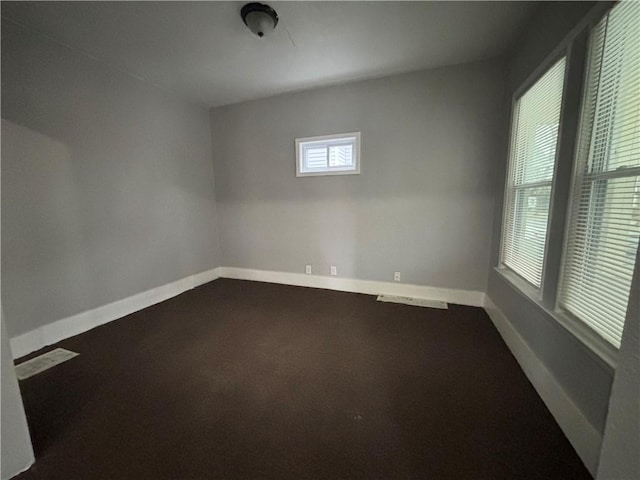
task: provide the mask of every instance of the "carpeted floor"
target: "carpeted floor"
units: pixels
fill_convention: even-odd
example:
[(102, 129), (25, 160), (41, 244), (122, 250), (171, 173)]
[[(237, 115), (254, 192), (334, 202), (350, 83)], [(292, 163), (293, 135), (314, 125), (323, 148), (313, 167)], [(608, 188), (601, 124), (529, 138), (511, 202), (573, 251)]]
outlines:
[(452, 305), (447, 311), (376, 302), (372, 296), (233, 280), (219, 280), (56, 345), (78, 352), (80, 356), (20, 383), (36, 450), (36, 464), (18, 479), (208, 479), (212, 478), (333, 479), (339, 478), (464, 480), (567, 479), (575, 480), (591, 478), (482, 309)]

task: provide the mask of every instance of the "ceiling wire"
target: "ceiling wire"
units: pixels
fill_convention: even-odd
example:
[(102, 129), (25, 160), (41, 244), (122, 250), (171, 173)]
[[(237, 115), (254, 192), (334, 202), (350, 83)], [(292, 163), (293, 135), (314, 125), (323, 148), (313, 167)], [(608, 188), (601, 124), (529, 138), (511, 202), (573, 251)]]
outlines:
[(293, 47), (297, 48), (297, 46), (291, 34), (286, 25), (283, 25), (286, 32), (288, 36), (288, 37), (291, 42), (293, 46)]

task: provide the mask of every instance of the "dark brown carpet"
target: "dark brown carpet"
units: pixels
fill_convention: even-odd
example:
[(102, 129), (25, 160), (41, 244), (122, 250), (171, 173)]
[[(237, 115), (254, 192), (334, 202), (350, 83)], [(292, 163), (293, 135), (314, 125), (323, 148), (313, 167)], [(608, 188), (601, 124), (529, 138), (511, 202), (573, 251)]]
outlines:
[(452, 305), (447, 311), (376, 302), (373, 296), (232, 280), (219, 280), (58, 344), (82, 355), (20, 383), (36, 450), (36, 464), (18, 479), (201, 479), (218, 478), (327, 479), (350, 478), (389, 479), (587, 479), (591, 478), (482, 309)]

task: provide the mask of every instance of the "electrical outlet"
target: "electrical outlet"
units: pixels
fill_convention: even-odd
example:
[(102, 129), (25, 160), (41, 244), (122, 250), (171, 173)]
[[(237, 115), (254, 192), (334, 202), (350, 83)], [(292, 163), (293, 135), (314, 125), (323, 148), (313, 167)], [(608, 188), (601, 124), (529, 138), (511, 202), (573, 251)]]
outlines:
[(306, 265), (305, 268), (305, 273), (308, 274), (312, 274), (312, 266), (310, 265)]
[(335, 266), (331, 266), (330, 268), (330, 272), (332, 276), (336, 276), (337, 274), (337, 267)]
[(398, 281), (397, 282), (401, 281), (401, 273), (399, 272), (394, 272), (394, 281)]

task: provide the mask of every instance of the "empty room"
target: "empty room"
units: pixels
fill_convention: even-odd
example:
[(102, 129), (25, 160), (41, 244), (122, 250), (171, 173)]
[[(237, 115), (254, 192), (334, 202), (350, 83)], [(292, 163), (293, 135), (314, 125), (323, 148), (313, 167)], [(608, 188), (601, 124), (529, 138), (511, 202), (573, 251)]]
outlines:
[(1, 2), (1, 480), (236, 479), (639, 480), (640, 472), (640, 1), (614, 2), (425, 1), (421, 2), (14, 2)]

